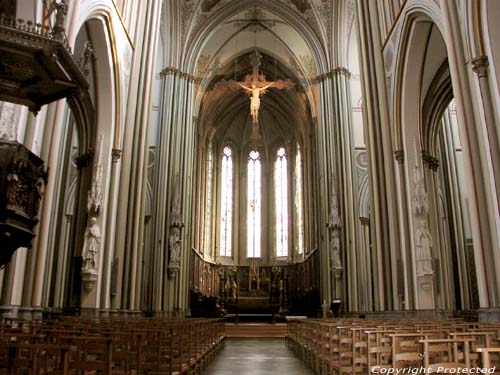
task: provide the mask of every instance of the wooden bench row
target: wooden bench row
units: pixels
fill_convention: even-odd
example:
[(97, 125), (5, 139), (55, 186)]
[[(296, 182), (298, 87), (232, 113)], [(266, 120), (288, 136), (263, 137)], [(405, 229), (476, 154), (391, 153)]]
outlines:
[(141, 318), (134, 320), (68, 318), (59, 320), (45, 321), (6, 321), (0, 325), (0, 375), (76, 374), (133, 375), (152, 374), (200, 374), (224, 345), (224, 327), (222, 319), (153, 319), (149, 320)]
[(386, 373), (390, 369), (415, 368), (425, 368), (427, 372), (447, 371), (460, 368), (490, 368), (500, 365), (500, 339), (500, 325), (471, 323), (458, 320), (436, 321), (406, 320), (385, 322), (381, 320), (349, 319), (327, 320), (308, 320), (302, 321), (293, 321), (288, 323), (287, 345), (318, 374), (363, 374)]

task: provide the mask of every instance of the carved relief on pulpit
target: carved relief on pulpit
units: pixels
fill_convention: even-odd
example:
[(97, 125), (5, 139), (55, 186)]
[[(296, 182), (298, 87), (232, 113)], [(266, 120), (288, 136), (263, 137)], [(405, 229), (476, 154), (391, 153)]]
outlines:
[(22, 145), (14, 142), (0, 140), (0, 223), (3, 229), (0, 235), (0, 266), (7, 264), (15, 250), (20, 247), (29, 247), (34, 234), (33, 229), (38, 221), (38, 216), (47, 178), (47, 171), (42, 161)]
[(15, 0), (3, 0), (5, 1), (0, 1), (0, 14), (3, 14), (8, 17), (13, 18), (16, 16), (16, 11), (17, 5)]
[(24, 214), (29, 217), (37, 217), (47, 177), (47, 171), (44, 165), (36, 166), (31, 162), (30, 154), (28, 150), (22, 147), (18, 147), (7, 168), (6, 183), (6, 198), (7, 208), (15, 210)]

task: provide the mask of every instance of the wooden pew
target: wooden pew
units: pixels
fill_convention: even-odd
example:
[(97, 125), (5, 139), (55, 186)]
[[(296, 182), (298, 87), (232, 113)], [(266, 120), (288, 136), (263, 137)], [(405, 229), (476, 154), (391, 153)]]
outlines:
[(470, 343), (476, 339), (464, 338), (460, 338), (458, 339), (429, 339), (419, 340), (423, 345), (423, 366), (430, 372), (450, 372), (451, 369), (457, 369), (470, 368)]
[(102, 374), (125, 375), (156, 374), (200, 374), (224, 345), (224, 327), (221, 319), (164, 319), (148, 318), (115, 319), (64, 318), (56, 320), (31, 322), (11, 321), (0, 324), (0, 375), (21, 374)]
[[(493, 347), (489, 348), (477, 348), (476, 351), (481, 354), (482, 359), (481, 364), (482, 362), (482, 367), (486, 369), (491, 369), (494, 367), (498, 368), (500, 365), (500, 347)], [(498, 374), (498, 371), (494, 372)]]

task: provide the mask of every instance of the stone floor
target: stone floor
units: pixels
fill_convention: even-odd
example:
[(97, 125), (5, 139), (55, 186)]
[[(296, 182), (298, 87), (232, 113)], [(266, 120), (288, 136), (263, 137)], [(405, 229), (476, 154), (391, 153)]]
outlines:
[(203, 375), (307, 375), (315, 374), (306, 367), (291, 351), (287, 349), (283, 339), (227, 339), (225, 348), (220, 353), (208, 369), (207, 368)]

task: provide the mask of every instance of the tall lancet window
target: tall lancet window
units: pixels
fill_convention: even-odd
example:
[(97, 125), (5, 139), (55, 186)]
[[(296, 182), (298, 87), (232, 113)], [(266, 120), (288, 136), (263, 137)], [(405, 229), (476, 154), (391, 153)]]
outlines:
[(282, 147), (277, 150), (277, 156), (275, 162), (274, 180), (275, 190), (275, 216), (276, 236), (275, 234), (276, 242), (276, 257), (283, 257), (288, 256), (288, 195), (287, 191), (288, 187), (287, 164), (287, 161), (285, 149)]
[(303, 185), (302, 176), (302, 166), (300, 146), (297, 146), (297, 153), (295, 163), (295, 199), (296, 218), (297, 232), (297, 253), (300, 255), (304, 253), (304, 232), (303, 209), (303, 200), (302, 183)]
[(223, 150), (222, 160), (221, 187), (221, 222), (220, 229), (221, 227), (220, 242), (220, 256), (226, 256), (228, 257), (232, 255), (232, 226), (233, 204), (233, 168), (232, 149), (226, 145)]
[(207, 157), (206, 188), (206, 213), (205, 222), (204, 245), (204, 253), (208, 255), (208, 254), (213, 255), (211, 251), (212, 243), (212, 224), (213, 194), (213, 148), (211, 142), (208, 149)]
[(247, 256), (250, 258), (257, 258), (261, 256), (261, 161), (259, 151), (250, 151), (248, 163), (248, 173), (247, 198), (248, 202), (247, 213)]

